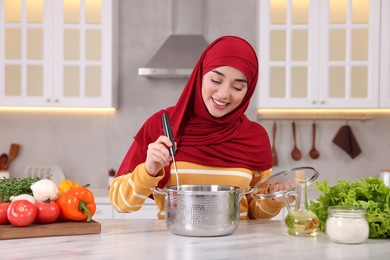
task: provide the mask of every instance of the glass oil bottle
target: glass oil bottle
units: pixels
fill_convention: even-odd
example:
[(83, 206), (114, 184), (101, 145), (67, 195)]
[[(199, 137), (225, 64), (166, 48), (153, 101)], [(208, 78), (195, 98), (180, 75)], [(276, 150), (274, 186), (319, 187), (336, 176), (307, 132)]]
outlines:
[[(286, 196), (288, 212), (287, 216), (285, 218), (285, 223), (288, 229), (288, 234), (295, 236), (301, 236), (314, 237), (317, 235), (317, 231), (319, 224), (319, 220), (315, 213), (309, 210), (308, 203), (307, 193), (307, 189), (306, 172), (301, 170), (295, 172), (295, 191), (293, 191), (286, 193)], [(291, 196), (295, 197), (295, 209), (290, 208), (289, 199)]]

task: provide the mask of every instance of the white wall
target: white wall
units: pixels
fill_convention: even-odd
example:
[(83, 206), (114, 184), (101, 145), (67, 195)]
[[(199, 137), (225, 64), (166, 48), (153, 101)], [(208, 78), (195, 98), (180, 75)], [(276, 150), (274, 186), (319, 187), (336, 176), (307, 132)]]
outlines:
[[(170, 0), (139, 0), (130, 1), (120, 0), (119, 59), (120, 76), (119, 81), (119, 110), (112, 114), (67, 113), (49, 112), (0, 112), (0, 153), (8, 152), (10, 144), (14, 142), (21, 144), (21, 153), (10, 168), (13, 177), (22, 177), (28, 164), (57, 164), (63, 168), (68, 178), (83, 183), (89, 183), (94, 187), (105, 187), (107, 183), (107, 173), (110, 168), (117, 169), (132, 140), (133, 136), (146, 118), (159, 109), (173, 105), (180, 94), (185, 81), (180, 79), (148, 79), (137, 75), (138, 67), (143, 66), (164, 41), (170, 32)], [(319, 160), (311, 160), (308, 155), (311, 145), (311, 121), (297, 121), (297, 138), (298, 146), (304, 154), (302, 160), (297, 162), (291, 159), (292, 141), (291, 120), (278, 121), (277, 146), (280, 164), (274, 169), (277, 171), (303, 165), (312, 166), (320, 170), (320, 180), (329, 179), (333, 184), (337, 178), (352, 180), (365, 176), (377, 176), (381, 168), (390, 168), (389, 154), (390, 148), (390, 139), (387, 132), (390, 127), (390, 117), (363, 122), (357, 121), (349, 122), (362, 149), (363, 153), (353, 160), (331, 142), (337, 131), (345, 122), (341, 121), (317, 121), (317, 147), (321, 154)], [(243, 6), (242, 1), (228, 0), (205, 0), (205, 20), (204, 36), (210, 42), (221, 35), (230, 34), (244, 37), (255, 46), (257, 34), (256, 16), (257, 0), (246, 0)], [(247, 113), (250, 118), (255, 119), (255, 108), (252, 104)], [(272, 121), (261, 122), (271, 134)]]

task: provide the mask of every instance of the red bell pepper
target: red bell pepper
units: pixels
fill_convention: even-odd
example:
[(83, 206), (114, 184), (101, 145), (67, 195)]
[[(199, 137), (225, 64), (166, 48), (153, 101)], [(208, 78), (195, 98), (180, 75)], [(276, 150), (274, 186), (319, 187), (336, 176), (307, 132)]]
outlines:
[(82, 221), (91, 222), (92, 218), (96, 211), (96, 205), (94, 201), (94, 196), (92, 192), (88, 189), (81, 186), (80, 187), (76, 187), (68, 190), (59, 197), (56, 201), (60, 208), (61, 212), (61, 219), (77, 221)]

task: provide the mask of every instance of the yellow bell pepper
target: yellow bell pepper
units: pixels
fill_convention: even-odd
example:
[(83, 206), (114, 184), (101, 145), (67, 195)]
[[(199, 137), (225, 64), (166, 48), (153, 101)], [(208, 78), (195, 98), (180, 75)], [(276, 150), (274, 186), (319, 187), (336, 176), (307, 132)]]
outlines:
[(60, 195), (61, 195), (67, 191), (68, 190), (77, 187), (78, 187), (82, 186), (78, 183), (68, 179), (64, 179), (66, 180), (63, 180), (59, 183), (58, 188)]

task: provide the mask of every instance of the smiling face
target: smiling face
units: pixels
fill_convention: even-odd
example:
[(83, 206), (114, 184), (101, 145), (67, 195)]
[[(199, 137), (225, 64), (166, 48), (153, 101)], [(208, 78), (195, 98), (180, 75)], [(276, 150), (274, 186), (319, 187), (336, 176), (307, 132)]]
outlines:
[(229, 66), (223, 66), (214, 69), (208, 72), (203, 76), (202, 83), (202, 99), (207, 108), (208, 112), (215, 117), (222, 117), (234, 110), (241, 102), (247, 93), (248, 87), (247, 79), (241, 71)]

